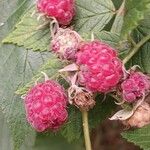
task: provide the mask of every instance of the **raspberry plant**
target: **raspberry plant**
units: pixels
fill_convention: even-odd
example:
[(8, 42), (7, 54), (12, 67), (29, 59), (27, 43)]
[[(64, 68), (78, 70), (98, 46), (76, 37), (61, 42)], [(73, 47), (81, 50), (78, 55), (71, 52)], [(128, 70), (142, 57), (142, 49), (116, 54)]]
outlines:
[[(78, 75), (78, 67), (66, 68), (66, 66), (71, 64), (70, 60), (63, 59), (50, 50), (50, 46), (52, 31), (56, 32), (54, 29), (50, 31), (50, 25), (52, 29), (54, 17), (58, 22), (61, 28), (70, 28), (79, 34), (83, 40), (89, 43), (94, 39), (99, 40), (103, 43), (107, 43), (111, 47), (116, 50), (122, 60), (122, 64), (123, 78), (119, 78), (117, 85), (127, 78), (127, 73), (126, 69), (130, 69), (133, 65), (138, 65), (141, 67), (138, 71), (148, 74), (150, 73), (149, 60), (150, 55), (149, 48), (150, 31), (149, 29), (150, 23), (149, 21), (150, 17), (149, 13), (150, 5), (150, 0), (139, 1), (141, 0), (109, 0), (105, 1), (101, 0), (76, 0), (74, 7), (71, 8), (71, 16), (64, 20), (61, 19), (65, 16), (65, 12), (61, 14), (62, 16), (58, 18), (54, 15), (58, 16), (58, 12), (55, 10), (54, 14), (47, 14), (41, 17), (41, 11), (50, 12), (42, 6), (42, 10), (37, 9), (35, 2), (28, 0), (23, 1), (19, 0), (15, 0), (9, 3), (6, 1), (0, 2), (0, 10), (1, 14), (0, 39), (1, 39), (0, 56), (1, 65), (0, 70), (0, 87), (1, 85), (0, 94), (1, 98), (0, 103), (0, 108), (2, 119), (5, 122), (0, 125), (5, 130), (1, 133), (7, 135), (6, 139), (10, 145), (1, 144), (2, 149), (11, 149), (18, 150), (22, 148), (27, 149), (35, 144), (40, 143), (39, 141), (43, 140), (42, 135), (37, 134), (33, 128), (27, 123), (25, 115), (24, 102), (20, 97), (20, 95), (26, 95), (29, 90), (34, 86), (36, 82), (43, 82), (43, 77), (41, 71), (47, 74), (51, 80), (56, 80), (67, 90), (71, 83), (71, 87), (78, 86), (74, 89), (82, 89), (83, 93), (75, 93), (79, 98), (77, 96), (76, 101), (72, 101), (72, 105), (68, 105), (68, 122), (57, 132), (58, 136), (63, 136), (72, 141), (80, 140), (83, 136), (83, 132), (84, 130), (86, 150), (91, 150), (88, 125), (90, 129), (94, 128), (105, 119), (120, 119), (125, 124), (132, 126), (131, 119), (138, 120), (146, 122), (146, 126), (139, 129), (134, 129), (134, 131), (127, 131), (121, 134), (123, 137), (139, 146), (144, 150), (148, 150), (150, 146), (149, 141), (150, 130), (149, 121), (147, 118), (149, 118), (149, 98), (144, 97), (149, 94), (149, 88), (144, 89), (144, 96), (136, 94), (139, 103), (133, 104), (126, 102), (122, 104), (122, 100), (115, 91), (116, 86), (103, 94), (107, 94), (104, 102), (100, 103), (103, 98), (101, 94), (97, 95), (88, 89), (84, 89), (78, 81), (78, 80), (73, 81), (72, 72), (75, 78), (75, 71)], [(115, 111), (115, 105), (114, 101), (120, 101), (116, 102), (123, 108), (117, 115), (111, 117), (112, 111)], [(135, 114), (140, 114), (140, 111), (145, 112), (146, 115), (144, 119), (135, 117)], [(92, 101), (92, 105), (88, 106), (89, 103), (84, 103), (86, 99), (93, 100), (93, 96), (96, 104)], [(49, 141), (54, 138), (51, 132), (49, 136)], [(141, 127), (141, 123), (138, 123), (137, 127)], [(68, 149), (73, 146), (68, 144)], [(90, 96), (91, 92), (95, 95)], [(97, 90), (100, 92), (105, 92), (101, 90)], [(82, 130), (82, 121), (84, 125)], [(66, 10), (63, 5), (64, 12)], [(146, 108), (142, 106), (146, 104)], [(76, 13), (74, 15), (74, 8)], [(149, 81), (147, 78), (147, 85)], [(66, 6), (69, 7), (70, 3)], [(80, 98), (83, 97), (84, 101)], [(86, 94), (82, 94), (86, 91)], [(76, 149), (80, 149), (78, 146)], [(69, 2), (74, 2), (70, 0)]]

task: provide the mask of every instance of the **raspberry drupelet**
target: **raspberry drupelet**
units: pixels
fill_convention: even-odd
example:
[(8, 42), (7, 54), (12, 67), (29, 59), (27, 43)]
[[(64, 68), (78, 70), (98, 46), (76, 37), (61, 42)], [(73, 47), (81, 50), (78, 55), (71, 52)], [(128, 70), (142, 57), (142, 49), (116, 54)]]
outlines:
[(39, 83), (32, 88), (30, 90), (27, 94), (25, 98), (25, 102), (26, 116), (28, 121), (32, 126), (34, 128), (39, 132), (42, 132), (48, 130), (56, 131), (57, 130), (65, 123), (68, 117), (68, 114), (66, 109), (68, 101), (67, 97), (63, 88), (63, 87), (56, 82), (52, 80), (48, 80), (42, 83)]

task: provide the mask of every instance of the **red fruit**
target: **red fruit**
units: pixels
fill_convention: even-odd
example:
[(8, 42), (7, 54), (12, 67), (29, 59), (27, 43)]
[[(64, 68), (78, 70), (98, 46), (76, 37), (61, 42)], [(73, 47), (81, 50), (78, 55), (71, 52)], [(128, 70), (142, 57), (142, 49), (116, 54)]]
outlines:
[(103, 92), (107, 92), (111, 90), (117, 85), (121, 78), (123, 73), (122, 72), (122, 64), (121, 60), (117, 57), (117, 53), (113, 48), (106, 44), (99, 41), (94, 41), (92, 42), (84, 43), (80, 48), (79, 52), (77, 54), (77, 63), (80, 67), (79, 78), (80, 81), (79, 82), (85, 86), (88, 89), (93, 92), (98, 92), (96, 91)]
[(68, 29), (65, 29), (59, 28), (57, 32), (53, 38), (53, 40), (51, 42), (51, 47), (53, 51), (57, 53), (60, 57), (61, 58), (69, 60), (73, 60), (75, 59), (75, 55), (78, 49), (79, 43), (81, 42), (81, 38), (78, 33), (72, 30), (67, 28)]
[(48, 80), (43, 83), (40, 83), (32, 88), (28, 93), (25, 98), (25, 102), (26, 116), (29, 123), (39, 132), (43, 132), (43, 131), (51, 129), (53, 131), (54, 131), (60, 128), (66, 121), (68, 117), (68, 114), (66, 109), (67, 105), (67, 98), (65, 94), (64, 89), (57, 83), (51, 80)]
[(146, 125), (149, 125), (150, 123), (150, 107), (148, 103), (144, 102), (143, 103), (143, 104), (137, 108), (138, 109), (134, 112), (133, 116), (132, 116), (128, 119), (124, 121), (123, 120), (123, 124), (127, 126), (128, 127), (135, 127), (140, 128)]
[(144, 96), (148, 94), (150, 90), (150, 78), (146, 75), (145, 75), (141, 72), (137, 72), (131, 71), (131, 72), (128, 78), (124, 81), (123, 82), (121, 85), (121, 92), (124, 100), (128, 102), (134, 102), (136, 101), (143, 96)]
[(73, 18), (75, 14), (75, 1), (73, 0), (38, 0), (37, 4), (37, 8), (39, 12), (44, 14), (48, 17), (52, 17), (56, 18), (58, 22), (62, 25), (66, 25), (70, 24), (70, 23)]

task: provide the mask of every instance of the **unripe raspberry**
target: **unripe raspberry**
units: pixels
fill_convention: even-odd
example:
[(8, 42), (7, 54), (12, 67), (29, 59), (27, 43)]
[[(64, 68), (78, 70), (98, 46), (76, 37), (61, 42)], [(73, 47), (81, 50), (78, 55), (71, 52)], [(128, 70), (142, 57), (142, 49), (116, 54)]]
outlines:
[(68, 29), (65, 29), (59, 28), (57, 32), (53, 38), (53, 40), (51, 42), (51, 47), (53, 51), (57, 53), (60, 57), (61, 58), (69, 60), (75, 60), (75, 55), (78, 49), (79, 43), (81, 42), (81, 38), (78, 33), (72, 30), (67, 28)]
[(48, 80), (43, 83), (40, 83), (33, 87), (28, 93), (25, 98), (25, 102), (26, 116), (28, 121), (38, 132), (42, 132), (46, 130), (50, 130), (54, 131), (58, 129), (64, 124), (68, 117), (68, 114), (66, 109), (67, 103), (67, 98), (65, 94), (64, 90), (59, 84), (54, 81), (50, 80)]
[(40, 13), (42, 13), (48, 17), (52, 17), (56, 18), (56, 19), (59, 23), (59, 24), (63, 25), (67, 25), (70, 24), (70, 23), (73, 18), (75, 14), (75, 1), (73, 0), (38, 0), (37, 4), (37, 8)]
[(140, 128), (146, 125), (149, 125), (150, 123), (150, 107), (148, 103), (144, 102), (143, 103), (143, 104), (137, 108), (137, 109), (134, 113), (128, 120), (122, 121), (124, 125), (126, 125), (128, 127), (135, 127)]
[(131, 71), (131, 72), (128, 78), (124, 81), (123, 82), (121, 85), (121, 93), (124, 100), (125, 101), (130, 102), (134, 102), (136, 101), (143, 96), (147, 95), (149, 93), (150, 89), (150, 78), (146, 75), (145, 75), (141, 72)]
[(117, 53), (113, 48), (106, 44), (99, 41), (94, 41), (92, 42), (84, 43), (80, 48), (78, 53), (77, 54), (77, 63), (80, 67), (79, 78), (80, 81), (79, 82), (85, 86), (88, 89), (93, 92), (98, 92), (96, 91), (103, 92), (108, 92), (114, 88), (117, 85), (121, 78), (123, 73), (122, 72), (122, 64), (121, 60), (117, 57)]

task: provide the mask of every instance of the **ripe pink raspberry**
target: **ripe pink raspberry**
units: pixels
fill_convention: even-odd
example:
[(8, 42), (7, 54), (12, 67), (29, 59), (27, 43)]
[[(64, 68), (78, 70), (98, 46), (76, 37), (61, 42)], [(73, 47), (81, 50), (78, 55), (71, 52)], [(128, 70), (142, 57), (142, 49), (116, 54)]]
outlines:
[(123, 82), (121, 85), (121, 91), (123, 99), (128, 102), (134, 102), (136, 101), (143, 96), (148, 94), (150, 90), (150, 79), (146, 74), (145, 76), (142, 72), (138, 72), (132, 71), (131, 72), (128, 78), (124, 81)]
[(80, 67), (79, 78), (79, 82), (83, 85), (88, 89), (93, 92), (98, 92), (96, 91), (103, 92), (108, 92), (114, 88), (118, 83), (120, 80), (122, 76), (122, 64), (121, 60), (117, 57), (117, 52), (112, 48), (108, 45), (99, 41), (94, 41), (92, 42), (84, 43), (81, 47), (78, 53), (77, 54), (77, 63)]
[(67, 28), (68, 29), (65, 29), (59, 28), (57, 32), (53, 38), (53, 40), (51, 42), (51, 47), (53, 51), (57, 53), (60, 57), (61, 58), (70, 60), (74, 60), (75, 59), (75, 55), (77, 51), (80, 41), (81, 43), (81, 38), (78, 33), (72, 30)]
[(143, 102), (141, 106), (139, 106), (133, 115), (134, 116), (132, 116), (128, 119), (124, 121), (123, 120), (123, 124), (127, 126), (128, 127), (135, 127), (140, 128), (146, 125), (149, 125), (150, 123), (150, 107), (148, 103), (147, 102)]
[(43, 132), (43, 131), (51, 129), (53, 131), (57, 130), (58, 129), (64, 124), (68, 117), (68, 114), (66, 109), (67, 105), (67, 98), (65, 94), (64, 89), (57, 83), (51, 80), (48, 80), (43, 83), (40, 83), (33, 87), (28, 93), (25, 98), (25, 106), (27, 119), (30, 124), (39, 132)]
[(70, 23), (73, 18), (75, 14), (75, 1), (73, 0), (38, 0), (37, 4), (37, 8), (39, 12), (44, 14), (48, 17), (55, 17), (57, 20), (61, 25), (66, 25), (70, 24)]

